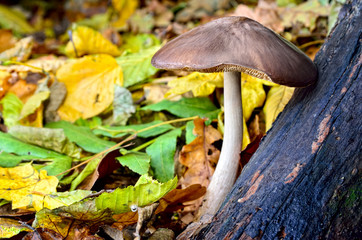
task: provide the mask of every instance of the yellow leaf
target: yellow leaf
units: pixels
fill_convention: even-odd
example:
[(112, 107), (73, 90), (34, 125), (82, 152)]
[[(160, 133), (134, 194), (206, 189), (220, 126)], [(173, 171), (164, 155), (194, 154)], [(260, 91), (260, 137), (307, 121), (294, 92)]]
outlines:
[(294, 88), (283, 86), (275, 86), (277, 87), (272, 87), (268, 93), (267, 98), (265, 105), (263, 109), (265, 116), (266, 126), (266, 130), (268, 130), (271, 128), (272, 124), (278, 115), (284, 108), (285, 106), (289, 101), (293, 94), (294, 90)]
[(114, 96), (114, 84), (123, 85), (123, 75), (121, 67), (119, 66), (114, 58), (105, 54), (99, 54), (101, 55), (86, 56), (68, 63), (64, 65), (58, 70), (56, 74), (58, 81), (64, 83), (68, 92), (65, 101), (58, 111), (59, 115), (63, 120), (74, 121), (80, 117), (86, 119), (98, 115), (109, 107), (113, 100)]
[(32, 230), (27, 227), (23, 225), (20, 221), (14, 219), (6, 218), (0, 218), (0, 238), (2, 239), (7, 238), (11, 238), (11, 237), (16, 235), (23, 231), (25, 231), (29, 232)]
[(245, 118), (243, 118), (243, 135), (242, 150), (244, 150), (248, 145), (251, 142), (248, 130), (246, 123)]
[[(118, 47), (102, 36), (102, 34), (96, 31), (91, 28), (84, 26), (74, 26), (72, 33), (72, 41), (69, 41), (66, 46), (65, 51), (67, 55), (73, 57), (78, 56), (82, 56), (86, 54), (108, 54), (113, 56), (117, 56), (121, 54), (121, 53)], [(75, 54), (74, 47), (75, 47), (77, 55)]]
[(44, 204), (44, 196), (53, 192), (56, 192), (56, 188), (58, 184), (58, 179), (54, 176), (47, 176), (47, 173), (44, 169), (39, 172), (29, 164), (12, 168), (0, 168), (0, 198), (10, 201), (12, 201), (12, 208), (27, 209), (34, 209), (38, 211), (42, 209)]
[(129, 18), (135, 11), (138, 5), (138, 0), (112, 0), (112, 4), (119, 16), (119, 17), (116, 22), (113, 23), (113, 26), (117, 28), (123, 28), (126, 23), (126, 22)]
[(32, 114), (41, 106), (42, 102), (49, 98), (50, 92), (48, 91), (42, 91), (44, 92), (40, 92), (33, 95), (27, 100), (23, 107), (20, 116), (21, 114), (21, 119), (22, 119)]
[(254, 109), (263, 105), (266, 95), (263, 86), (263, 82), (259, 79), (256, 78), (249, 75), (243, 74), (242, 77), (242, 99), (243, 111), (243, 115), (246, 121), (248, 121)]
[(195, 97), (200, 96), (206, 96), (210, 94), (214, 91), (215, 87), (223, 87), (223, 73), (203, 73), (195, 72), (183, 77), (181, 77), (173, 80), (168, 83), (168, 87), (169, 86), (173, 88), (165, 94), (165, 97), (169, 97), (171, 95), (180, 95), (191, 90)]

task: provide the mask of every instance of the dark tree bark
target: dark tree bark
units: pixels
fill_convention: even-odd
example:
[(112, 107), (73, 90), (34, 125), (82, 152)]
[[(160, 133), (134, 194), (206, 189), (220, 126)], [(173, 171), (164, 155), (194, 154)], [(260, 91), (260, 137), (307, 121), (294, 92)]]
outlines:
[(361, 223), (361, 207), (362, 171), (361, 167), (362, 131), (362, 93), (360, 72), (362, 60), (361, 52), (362, 20), (361, 10), (362, 5), (360, 0), (351, 0), (342, 9), (336, 26), (316, 57), (315, 62), (319, 70), (319, 79), (316, 85), (297, 90), (291, 101), (263, 140), (258, 150), (243, 170), (227, 200), (209, 225), (196, 235), (193, 239), (362, 239)]

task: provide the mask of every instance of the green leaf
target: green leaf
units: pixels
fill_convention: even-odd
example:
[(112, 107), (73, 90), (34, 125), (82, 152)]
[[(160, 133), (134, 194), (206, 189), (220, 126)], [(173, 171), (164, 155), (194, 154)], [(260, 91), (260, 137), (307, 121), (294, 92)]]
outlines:
[(12, 10), (10, 8), (0, 4), (0, 26), (5, 29), (11, 29), (15, 32), (20, 34), (24, 34), (34, 32), (34, 30), (27, 22), (25, 18), (20, 12)]
[(142, 175), (138, 181), (135, 186), (130, 186), (126, 188), (122, 189), (118, 188), (111, 193), (103, 193), (95, 199), (96, 206), (99, 210), (108, 209), (112, 210), (116, 214), (123, 213), (131, 211), (130, 206), (142, 207), (147, 205), (153, 203), (161, 198), (170, 191), (177, 187), (177, 179), (176, 177), (167, 182), (162, 184), (157, 181), (146, 175)]
[[(61, 173), (71, 168), (72, 160), (71, 158), (63, 159), (55, 158), (57, 159), (52, 159), (54, 160), (44, 167), (40, 168), (43, 170), (46, 170), (49, 176), (56, 176)], [(61, 179), (64, 175), (60, 176), (58, 176), (58, 179)]]
[(79, 201), (86, 197), (92, 193), (92, 191), (84, 190), (74, 190), (76, 191), (64, 192), (58, 192), (47, 195), (44, 198), (44, 202), (45, 206), (43, 207), (47, 207), (49, 209), (54, 209), (63, 206), (67, 206)]
[(102, 158), (101, 157), (97, 157), (97, 158), (92, 159), (85, 167), (79, 175), (72, 181), (70, 189), (71, 191), (76, 189), (76, 188), (82, 181), (96, 170), (98, 165)]
[(57, 152), (62, 153), (75, 158), (80, 158), (81, 149), (79, 148), (73, 143), (68, 140), (65, 135), (63, 129), (56, 129), (42, 128), (30, 127), (18, 125), (11, 128), (8, 132), (11, 135), (27, 143), (36, 145), (45, 148), (53, 150)]
[(204, 117), (207, 113), (218, 110), (214, 104), (213, 104), (209, 98), (182, 98), (181, 100), (177, 101), (164, 100), (158, 103), (146, 106), (142, 108), (144, 110), (161, 111), (165, 110), (179, 117), (185, 118), (188, 117), (197, 116)]
[(122, 50), (134, 53), (136, 53), (154, 46), (156, 46), (160, 45), (160, 41), (152, 34), (139, 34), (135, 35), (131, 34), (125, 34), (121, 36), (123, 41), (124, 42), (121, 47)]
[(121, 150), (121, 154), (122, 152), (123, 156), (115, 158), (124, 166), (127, 166), (129, 169), (141, 175), (148, 173), (148, 172), (150, 165), (150, 156), (145, 153), (128, 151), (125, 152)]
[(124, 80), (124, 86), (127, 87), (138, 83), (142, 81), (155, 74), (158, 70), (151, 65), (151, 59), (155, 52), (159, 50), (160, 46), (155, 46), (136, 53), (132, 53), (124, 56), (117, 57), (116, 59), (118, 64), (122, 67)]
[(23, 108), (23, 104), (21, 100), (14, 94), (12, 93), (7, 93), (4, 98), (1, 99), (0, 103), (2, 106), (2, 116), (4, 120), (6, 126), (9, 128), (13, 126), (17, 125), (20, 117), (21, 109)]
[(36, 93), (30, 97), (24, 105), (21, 111), (21, 118), (24, 118), (29, 115), (35, 112), (35, 111), (42, 103), (44, 101), (49, 98), (50, 94), (50, 91), (44, 91), (42, 92)]
[[(120, 126), (101, 126), (94, 130), (93, 131), (94, 134), (101, 135), (108, 137), (120, 138), (128, 134), (132, 134), (140, 130), (162, 123), (162, 121), (154, 121), (149, 123), (136, 125)], [(172, 129), (174, 129), (174, 127), (169, 124), (165, 124), (157, 127), (152, 128), (143, 132), (138, 133), (136, 137), (146, 138), (156, 136), (161, 134)]]
[(188, 144), (192, 142), (196, 137), (193, 133), (194, 128), (195, 126), (193, 121), (188, 121), (186, 125), (186, 144)]
[(17, 166), (21, 161), (26, 160), (30, 160), (35, 159), (35, 157), (29, 156), (19, 156), (8, 153), (3, 151), (4, 152), (0, 152), (0, 167), (8, 168)]
[(46, 127), (51, 128), (58, 128), (63, 129), (65, 134), (68, 138), (71, 141), (75, 143), (82, 148), (87, 151), (93, 153), (97, 153), (102, 151), (111, 147), (116, 144), (113, 142), (104, 140), (100, 138), (93, 134), (93, 132), (87, 127), (76, 126), (66, 121), (58, 121), (60, 122), (55, 122), (47, 124)]
[(162, 182), (166, 182), (174, 177), (174, 156), (176, 149), (177, 137), (181, 136), (181, 129), (176, 129), (172, 131), (161, 136), (157, 138), (155, 142), (148, 147), (146, 149), (147, 154), (151, 156), (151, 166), (154, 173), (156, 179)]
[(13, 137), (9, 134), (4, 133), (0, 131), (0, 151), (3, 151), (9, 153), (14, 153), (21, 156), (22, 155), (27, 156), (33, 156), (45, 159), (72, 159), (67, 156), (58, 153), (53, 151), (36, 146), (26, 143), (23, 142)]

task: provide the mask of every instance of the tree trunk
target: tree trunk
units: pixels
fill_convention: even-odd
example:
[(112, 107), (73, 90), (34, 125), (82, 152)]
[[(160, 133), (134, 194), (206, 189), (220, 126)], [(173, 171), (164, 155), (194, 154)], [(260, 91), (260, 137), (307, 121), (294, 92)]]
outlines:
[(342, 9), (336, 26), (316, 57), (315, 62), (319, 70), (319, 79), (316, 85), (297, 90), (292, 99), (263, 140), (259, 148), (242, 172), (236, 184), (222, 207), (209, 225), (199, 232), (193, 239), (358, 239), (362, 236), (361, 207), (362, 171), (361, 167), (362, 131), (362, 94), (360, 70), (362, 61), (361, 51), (362, 21), (361, 0), (351, 0)]

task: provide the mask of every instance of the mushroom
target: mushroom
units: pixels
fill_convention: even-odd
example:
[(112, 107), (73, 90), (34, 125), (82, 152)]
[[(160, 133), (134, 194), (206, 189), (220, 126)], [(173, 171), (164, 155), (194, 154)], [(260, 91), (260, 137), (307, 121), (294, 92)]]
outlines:
[(224, 135), (220, 158), (207, 190), (200, 212), (201, 216), (206, 214), (215, 215), (236, 180), (242, 143), (242, 122), (241, 71), (255, 77), (291, 87), (305, 87), (314, 83), (317, 79), (317, 69), (311, 60), (295, 46), (269, 29), (255, 21), (245, 17), (234, 17), (221, 18), (195, 28), (181, 35), (164, 45), (152, 58), (152, 65), (159, 69), (207, 72), (224, 72)]

